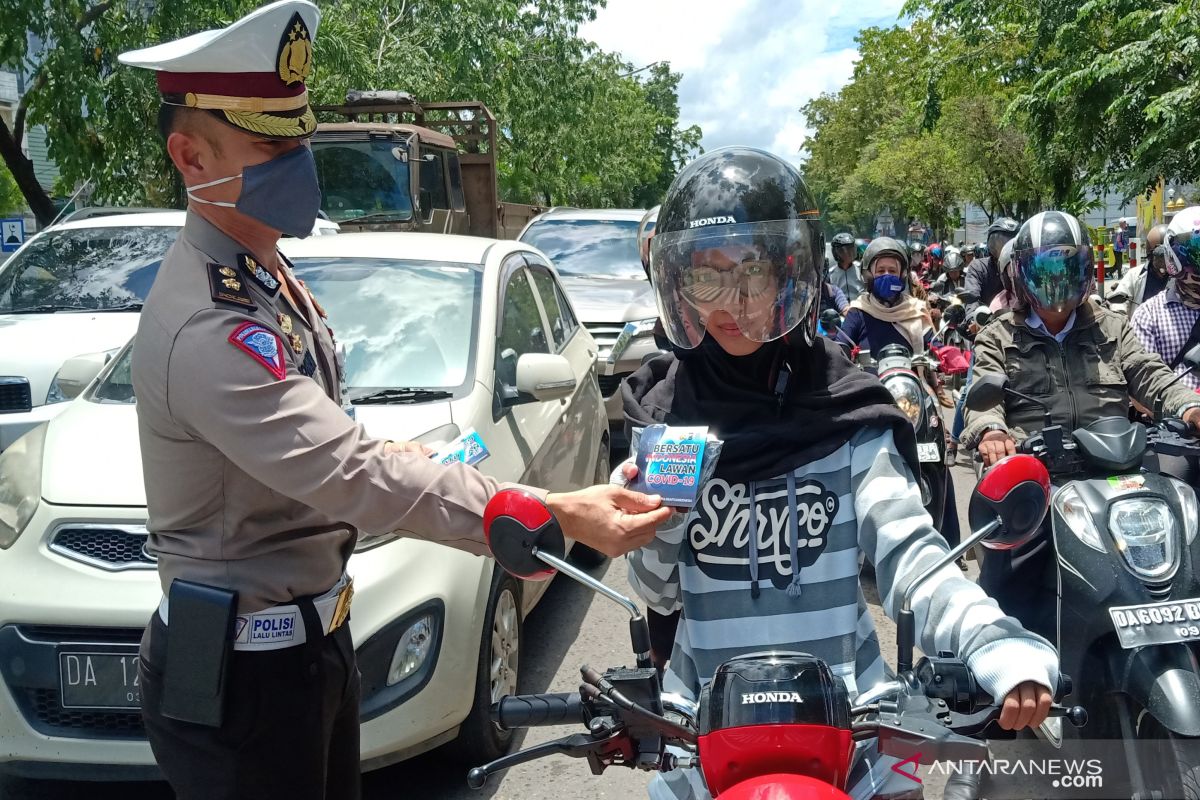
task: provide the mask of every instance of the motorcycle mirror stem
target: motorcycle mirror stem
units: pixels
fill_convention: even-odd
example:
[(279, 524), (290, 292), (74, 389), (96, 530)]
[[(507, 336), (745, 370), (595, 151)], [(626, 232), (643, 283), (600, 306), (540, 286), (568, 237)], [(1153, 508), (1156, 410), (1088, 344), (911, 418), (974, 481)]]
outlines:
[(915, 616), (911, 606), (912, 597), (918, 588), (944, 567), (952, 563), (968, 550), (991, 535), (1002, 526), (1002, 520), (997, 517), (970, 535), (910, 583), (903, 594), (897, 620), (897, 672), (902, 675), (912, 670), (916, 634), (915, 627)]
[(653, 666), (650, 655), (650, 637), (647, 620), (633, 601), (612, 589), (592, 576), (561, 558), (535, 547), (532, 552), (536, 558), (599, 594), (610, 599), (624, 609), (630, 616), (629, 628), (633, 649), (639, 669)]

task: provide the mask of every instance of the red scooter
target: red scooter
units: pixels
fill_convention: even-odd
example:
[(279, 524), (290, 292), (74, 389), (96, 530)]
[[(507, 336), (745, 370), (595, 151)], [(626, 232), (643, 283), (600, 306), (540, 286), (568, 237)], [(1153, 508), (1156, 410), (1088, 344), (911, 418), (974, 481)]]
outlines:
[[(975, 738), (1001, 711), (978, 687), (966, 665), (947, 652), (913, 662), (915, 623), (910, 604), (914, 589), (977, 542), (995, 547), (1016, 546), (1036, 532), (1048, 508), (1049, 477), (1044, 466), (1032, 456), (1015, 455), (1001, 461), (978, 483), (971, 501), (972, 518), (982, 526), (908, 587), (897, 620), (898, 675), (851, 700), (844, 684), (819, 658), (795, 652), (759, 652), (725, 661), (696, 702), (662, 692), (659, 675), (650, 662), (647, 622), (633, 602), (565, 561), (564, 535), (545, 505), (520, 491), (502, 491), (488, 505), (483, 523), (496, 560), (510, 573), (526, 579), (544, 579), (560, 571), (627, 609), (637, 666), (614, 668), (602, 674), (584, 665), (579, 693), (506, 696), (491, 708), (492, 719), (504, 729), (582, 723), (587, 731), (512, 753), (468, 772), (469, 786), (481, 789), (493, 773), (555, 753), (588, 760), (593, 775), (614, 765), (656, 772), (698, 766), (713, 797), (728, 800), (845, 800), (856, 742), (877, 738), (880, 752), (908, 761), (915, 781), (915, 766), (942, 760), (969, 761), (987, 758), (987, 744)], [(1055, 703), (1050, 713), (1082, 726), (1087, 718), (1083, 708), (1065, 708)], [(1059, 696), (1070, 693), (1070, 681), (1064, 674), (1059, 681)]]

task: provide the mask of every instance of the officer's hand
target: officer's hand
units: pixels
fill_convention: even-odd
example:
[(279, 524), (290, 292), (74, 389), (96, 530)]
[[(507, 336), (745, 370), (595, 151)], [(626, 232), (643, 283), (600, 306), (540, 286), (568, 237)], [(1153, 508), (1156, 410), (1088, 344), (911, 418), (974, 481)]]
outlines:
[(1003, 701), (999, 724), (1004, 730), (1018, 730), (1028, 727), (1036, 727), (1046, 720), (1052, 701), (1052, 693), (1049, 688), (1033, 681), (1026, 681), (1011, 690)]
[(996, 462), (1005, 457), (1016, 453), (1016, 445), (1014, 440), (1006, 431), (993, 430), (987, 432), (982, 438), (977, 448), (985, 468), (991, 466)]
[(644, 546), (653, 540), (658, 525), (662, 524), (671, 514), (671, 509), (662, 505), (661, 497), (642, 493), (611, 485), (598, 485), (570, 493), (552, 493), (547, 496), (547, 504), (567, 536), (610, 557), (616, 557)]
[(1182, 417), (1183, 421), (1187, 423), (1191, 426), (1193, 433), (1200, 431), (1200, 407), (1193, 407), (1186, 410)]
[(388, 453), (414, 453), (423, 455), (427, 457), (433, 455), (436, 451), (418, 442), (406, 441), (400, 442), (388, 441), (385, 446)]

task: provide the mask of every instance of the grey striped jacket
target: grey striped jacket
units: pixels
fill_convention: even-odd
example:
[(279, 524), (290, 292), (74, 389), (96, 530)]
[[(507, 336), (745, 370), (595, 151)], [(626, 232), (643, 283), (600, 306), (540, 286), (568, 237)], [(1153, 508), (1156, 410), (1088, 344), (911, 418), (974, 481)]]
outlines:
[[(664, 688), (695, 698), (723, 661), (755, 650), (780, 649), (810, 653), (824, 659), (845, 682), (852, 696), (890, 677), (859, 581), (859, 551), (874, 563), (880, 599), (890, 618), (896, 615), (905, 586), (949, 549), (921, 505), (919, 489), (888, 428), (862, 430), (838, 451), (776, 479), (747, 484), (710, 480), (690, 513), (673, 515), (651, 544), (629, 555), (629, 581), (649, 607), (663, 614), (683, 608)], [(951, 564), (922, 587), (912, 599), (919, 645), (924, 652), (952, 651), (965, 658), (983, 688), (998, 699), (1027, 679), (1054, 688), (1058, 667), (1057, 653), (1047, 641), (1025, 630)], [(890, 760), (866, 750), (852, 779), (855, 798), (914, 789), (911, 781), (890, 770)], [(666, 798), (708, 797), (695, 770), (682, 770), (654, 779), (650, 796)]]

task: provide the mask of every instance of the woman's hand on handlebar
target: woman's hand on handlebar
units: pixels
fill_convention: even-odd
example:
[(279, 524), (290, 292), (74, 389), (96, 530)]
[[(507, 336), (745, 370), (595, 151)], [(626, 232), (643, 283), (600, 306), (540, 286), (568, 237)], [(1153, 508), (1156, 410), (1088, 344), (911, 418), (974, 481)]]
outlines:
[(977, 449), (985, 468), (990, 468), (994, 463), (1007, 456), (1016, 454), (1016, 441), (1005, 431), (993, 430), (987, 432), (981, 439)]
[(1047, 717), (1053, 701), (1053, 694), (1048, 687), (1032, 681), (1026, 681), (1013, 688), (1003, 701), (999, 724), (1004, 730), (1018, 730), (1035, 727), (1044, 722)]
[(1196, 435), (1200, 430), (1200, 407), (1193, 406), (1185, 411), (1182, 416), (1182, 420), (1190, 426), (1190, 431), (1192, 435)]

